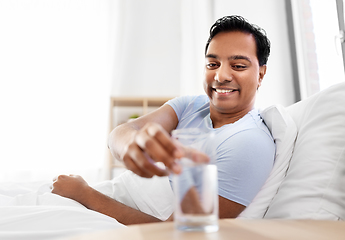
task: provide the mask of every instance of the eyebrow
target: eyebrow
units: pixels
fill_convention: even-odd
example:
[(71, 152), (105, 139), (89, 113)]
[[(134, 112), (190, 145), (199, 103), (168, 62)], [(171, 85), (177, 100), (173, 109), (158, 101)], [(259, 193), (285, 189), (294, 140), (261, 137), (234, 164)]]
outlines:
[[(232, 56), (231, 56), (227, 59), (230, 60), (237, 60), (241, 59), (246, 60), (251, 63), (251, 61), (247, 56), (241, 55), (234, 55)], [(208, 54), (204, 57), (207, 58), (212, 58), (219, 59), (219, 57), (217, 55), (213, 54)]]

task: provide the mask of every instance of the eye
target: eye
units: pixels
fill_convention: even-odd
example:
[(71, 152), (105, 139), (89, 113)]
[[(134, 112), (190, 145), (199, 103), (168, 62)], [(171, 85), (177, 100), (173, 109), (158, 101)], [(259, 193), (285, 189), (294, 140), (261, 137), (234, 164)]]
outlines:
[(206, 66), (207, 69), (214, 69), (218, 67), (218, 64), (214, 63), (207, 63)]
[(245, 65), (240, 64), (236, 64), (232, 66), (234, 69), (239, 70), (243, 70), (247, 68), (247, 66)]

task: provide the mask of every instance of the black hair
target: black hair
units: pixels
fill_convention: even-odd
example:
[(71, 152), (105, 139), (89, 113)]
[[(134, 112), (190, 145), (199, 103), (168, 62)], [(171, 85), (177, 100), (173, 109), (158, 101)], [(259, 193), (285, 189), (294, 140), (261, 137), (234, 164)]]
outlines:
[(238, 31), (247, 33), (252, 34), (255, 40), (256, 44), (257, 53), (256, 53), (260, 66), (266, 65), (270, 54), (270, 42), (266, 35), (265, 30), (257, 26), (258, 25), (251, 24), (244, 18), (240, 16), (232, 15), (234, 16), (226, 16), (219, 19), (214, 23), (210, 29), (210, 34), (206, 44), (205, 53), (206, 54), (210, 43), (214, 36), (221, 32), (225, 32)]

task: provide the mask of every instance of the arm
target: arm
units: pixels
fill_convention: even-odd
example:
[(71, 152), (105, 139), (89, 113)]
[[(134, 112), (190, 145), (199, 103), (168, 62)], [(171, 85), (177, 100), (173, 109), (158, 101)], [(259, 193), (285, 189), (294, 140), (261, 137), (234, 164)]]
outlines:
[(143, 223), (160, 222), (161, 220), (132, 208), (129, 207), (105, 195), (92, 188), (88, 185), (84, 179), (79, 176), (75, 175), (65, 176), (67, 175), (61, 175), (54, 179), (52, 193), (60, 195), (64, 197), (70, 198), (80, 203), (89, 209), (96, 211), (114, 218), (121, 223), (126, 225)]
[(219, 196), (219, 218), (235, 218), (247, 207), (223, 197)]
[[(181, 167), (175, 160), (185, 156), (190, 158), (197, 162), (208, 162), (209, 158), (204, 154), (183, 146), (170, 138), (170, 132), (176, 128), (178, 123), (178, 119), (176, 114), (172, 107), (168, 105), (164, 105), (157, 110), (139, 118), (131, 122), (120, 125), (113, 130), (109, 137), (108, 146), (113, 156), (118, 159), (124, 162), (126, 168), (132, 171), (141, 177), (164, 176), (169, 175), (169, 170), (175, 173), (181, 173)], [(156, 166), (155, 162), (162, 162), (168, 169), (162, 169)]]
[[(159, 222), (162, 220), (129, 207), (105, 195), (90, 187), (82, 177), (75, 175), (65, 176), (67, 175), (61, 175), (54, 179), (52, 193), (75, 200), (83, 205), (87, 208), (101, 213), (116, 219), (116, 220), (125, 225)], [(239, 204), (222, 197), (219, 197), (219, 218), (225, 218), (236, 217), (243, 211), (245, 207)], [(173, 221), (173, 216), (172, 214), (167, 221)]]
[[(186, 194), (181, 204), (182, 210), (183, 212), (193, 214), (197, 214), (204, 213), (204, 211), (202, 207), (199, 199), (197, 190), (193, 187), (186, 193)], [(227, 199), (223, 197), (219, 196), (219, 218), (236, 218), (245, 208), (246, 207), (242, 205), (233, 201)]]

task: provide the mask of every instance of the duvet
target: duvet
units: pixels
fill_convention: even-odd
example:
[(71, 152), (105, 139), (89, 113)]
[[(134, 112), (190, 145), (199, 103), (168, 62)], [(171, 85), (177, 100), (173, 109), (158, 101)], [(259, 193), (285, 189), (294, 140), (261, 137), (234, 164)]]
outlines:
[[(49, 188), (51, 181), (45, 182), (19, 183), (0, 183), (0, 239), (7, 239), (11, 240), (18, 239), (63, 239), (74, 235), (97, 231), (121, 228), (126, 227), (115, 219), (94, 211), (88, 209), (73, 200), (51, 193)], [(163, 220), (167, 219), (173, 213), (172, 195), (172, 191), (167, 177), (155, 177), (152, 179), (144, 179), (134, 175), (131, 171), (126, 171), (118, 177), (112, 180), (101, 182), (93, 186), (97, 190), (131, 207), (139, 210)]]

